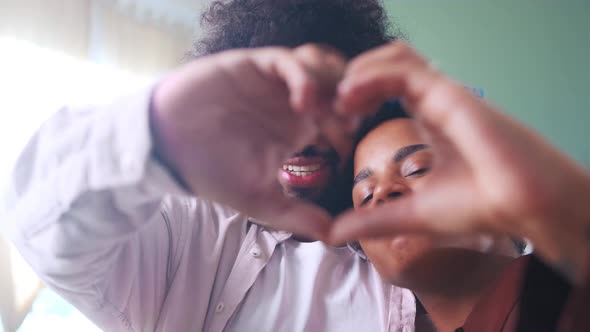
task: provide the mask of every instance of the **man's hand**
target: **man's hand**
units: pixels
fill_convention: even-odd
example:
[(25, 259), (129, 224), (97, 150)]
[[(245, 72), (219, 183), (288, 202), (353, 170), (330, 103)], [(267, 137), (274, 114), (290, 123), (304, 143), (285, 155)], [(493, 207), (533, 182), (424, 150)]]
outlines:
[[(446, 78), (407, 45), (397, 42), (362, 55), (351, 63), (340, 86), (337, 107), (341, 112), (348, 113), (373, 109), (387, 100), (400, 97), (419, 125), (435, 152), (435, 165), (424, 190), (391, 202), (378, 209), (345, 215), (336, 224), (332, 233), (332, 241), (337, 242), (360, 237), (393, 235), (402, 232), (417, 232), (440, 235), (488, 232), (528, 238), (534, 243), (538, 253), (555, 266), (559, 267), (573, 279), (580, 273), (590, 251), (590, 174), (559, 152), (539, 136), (480, 99), (475, 97), (462, 86)], [(566, 265), (579, 268), (567, 271)]]
[(337, 86), (345, 70), (345, 59), (331, 49), (308, 45), (293, 50), (278, 48), (230, 51), (198, 59), (169, 76), (155, 91), (151, 117), (156, 152), (167, 166), (177, 175), (189, 191), (201, 197), (224, 203), (252, 216), (271, 227), (318, 239), (326, 235), (332, 220), (325, 211), (311, 204), (285, 197), (277, 180), (277, 171), (287, 157), (311, 143), (320, 132), (337, 146), (346, 131), (351, 131), (342, 116), (337, 116), (330, 110)]

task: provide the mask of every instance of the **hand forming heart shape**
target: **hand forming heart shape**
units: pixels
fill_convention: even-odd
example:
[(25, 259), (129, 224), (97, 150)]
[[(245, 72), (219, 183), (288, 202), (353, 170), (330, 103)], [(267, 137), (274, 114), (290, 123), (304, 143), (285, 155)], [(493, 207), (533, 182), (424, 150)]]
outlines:
[[(408, 45), (398, 41), (366, 53), (349, 61), (328, 47), (308, 45), (294, 49), (272, 48), (230, 51), (198, 59), (165, 79), (155, 92), (152, 122), (156, 152), (193, 194), (224, 203), (252, 216), (267, 226), (293, 232), (299, 235), (335, 243), (360, 237), (389, 235), (401, 232), (418, 232), (430, 234), (455, 234), (489, 232), (530, 238), (545, 259), (555, 262), (565, 255), (584, 262), (588, 247), (590, 176), (587, 171), (563, 155), (537, 135), (443, 75)], [(359, 116), (368, 116), (391, 98), (400, 98), (435, 151), (436, 167), (425, 190), (392, 201), (375, 210), (346, 213), (335, 220), (316, 204), (286, 196), (277, 179), (277, 170), (282, 168), (286, 159), (321, 138), (337, 150), (343, 160), (352, 152), (352, 138)]]

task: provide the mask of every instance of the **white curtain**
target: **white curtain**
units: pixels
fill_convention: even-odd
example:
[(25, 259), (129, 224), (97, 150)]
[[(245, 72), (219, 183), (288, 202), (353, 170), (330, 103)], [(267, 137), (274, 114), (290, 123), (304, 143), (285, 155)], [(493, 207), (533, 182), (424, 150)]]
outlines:
[(0, 36), (7, 36), (30, 41), (40, 46), (56, 49), (78, 57), (86, 57), (88, 46), (88, 28), (89, 22), (88, 17), (90, 0), (0, 0)]
[(148, 16), (141, 19), (137, 18), (131, 19), (117, 7), (102, 4), (95, 2), (92, 7), (93, 25), (91, 32), (92, 45), (90, 57), (102, 63), (113, 64), (121, 68), (130, 69), (141, 74), (156, 74), (179, 64), (185, 54), (191, 48), (193, 32), (182, 24), (169, 25), (164, 22), (155, 21), (161, 16)]
[(124, 69), (138, 74), (153, 75), (163, 72), (178, 65), (190, 47), (197, 23), (198, 13), (191, 15), (185, 15), (177, 20), (156, 13), (139, 15), (134, 7), (126, 7), (109, 0), (0, 0), (0, 36), (7, 36), (32, 42), (40, 46), (61, 51), (67, 54)]

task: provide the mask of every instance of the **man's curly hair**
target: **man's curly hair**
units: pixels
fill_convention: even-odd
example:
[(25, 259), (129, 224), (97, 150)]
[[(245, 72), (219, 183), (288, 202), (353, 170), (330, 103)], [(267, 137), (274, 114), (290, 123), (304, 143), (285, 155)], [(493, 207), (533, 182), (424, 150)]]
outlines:
[(367, 50), (400, 38), (401, 34), (393, 30), (380, 0), (217, 0), (212, 2), (203, 15), (201, 21), (204, 36), (195, 43), (190, 57), (196, 57), (215, 53), (230, 49), (272, 46), (296, 47), (306, 43), (318, 43), (332, 46), (351, 58)]

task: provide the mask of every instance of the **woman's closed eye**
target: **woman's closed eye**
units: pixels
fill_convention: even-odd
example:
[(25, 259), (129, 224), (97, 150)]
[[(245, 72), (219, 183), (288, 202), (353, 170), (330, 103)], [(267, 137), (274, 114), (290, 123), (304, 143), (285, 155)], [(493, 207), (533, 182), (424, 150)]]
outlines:
[(411, 178), (418, 177), (422, 176), (430, 171), (430, 167), (424, 167), (414, 170), (408, 172), (410, 173), (404, 176), (407, 178)]
[(367, 195), (362, 201), (360, 205), (360, 206), (364, 206), (370, 202), (373, 198), (373, 194), (372, 193), (368, 195)]
[(412, 179), (413, 178), (418, 178), (428, 173), (431, 169), (432, 164), (431, 159), (429, 155), (425, 153), (420, 153), (420, 155), (413, 156), (409, 158), (404, 161), (400, 168), (400, 175), (406, 178)]

